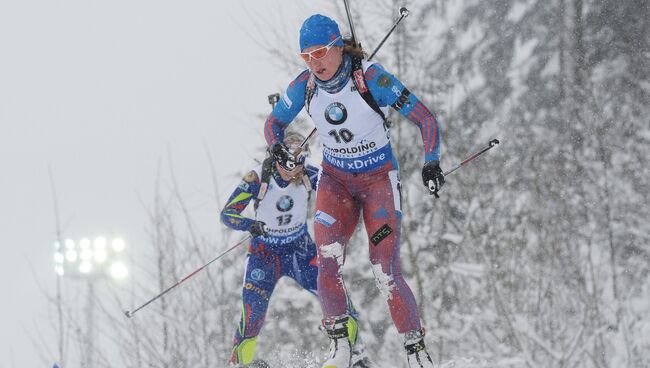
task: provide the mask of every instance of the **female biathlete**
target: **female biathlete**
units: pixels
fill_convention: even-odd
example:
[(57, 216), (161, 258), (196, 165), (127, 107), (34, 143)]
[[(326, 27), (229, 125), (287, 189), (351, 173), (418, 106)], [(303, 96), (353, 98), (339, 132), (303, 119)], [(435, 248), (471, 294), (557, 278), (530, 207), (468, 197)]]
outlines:
[[(302, 288), (317, 295), (317, 282), (316, 247), (307, 229), (308, 202), (312, 189), (316, 189), (320, 169), (310, 165), (304, 165), (304, 154), (292, 170), (288, 171), (279, 166), (272, 158), (268, 158), (263, 164), (249, 172), (231, 195), (226, 206), (221, 213), (221, 219), (224, 224), (232, 229), (251, 232), (252, 239), (247, 257), (242, 293), (243, 302), (241, 319), (235, 333), (230, 364), (239, 367), (265, 367), (261, 360), (253, 362), (256, 349), (257, 337), (263, 325), (270, 298), (279, 279), (283, 276), (292, 277)], [(351, 322), (348, 327), (352, 345), (352, 366), (358, 368), (372, 368), (372, 362), (368, 359), (361, 339), (357, 332), (357, 315), (350, 302)], [(284, 139), (285, 146), (296, 148), (305, 138), (297, 133), (290, 133)], [(255, 220), (242, 216), (242, 211), (253, 201), (255, 209)]]
[(435, 117), (401, 82), (378, 64), (363, 61), (363, 51), (342, 39), (338, 25), (330, 18), (317, 14), (306, 19), (300, 30), (300, 55), (309, 67), (293, 80), (265, 123), (264, 134), (271, 151), (279, 163), (289, 170), (295, 165), (295, 158), (282, 143), (284, 130), (304, 107), (312, 118), (323, 145), (323, 167), (317, 193), (315, 221), (315, 238), (318, 251), (318, 293), (324, 316), (323, 324), (330, 338), (330, 356), (323, 366), (329, 368), (349, 368), (352, 348), (348, 338), (349, 317), (345, 288), (341, 274), (347, 244), (362, 213), (369, 240), (369, 255), (377, 285), (387, 301), (392, 319), (397, 329), (402, 335), (410, 367), (433, 367), (433, 363), (424, 346), (424, 334), (414, 296), (401, 274), (399, 261), (401, 210), (398, 166), (391, 147), (388, 123), (383, 108), (392, 107), (419, 127), (424, 145), (424, 162), (422, 177), (432, 194), (437, 195), (445, 180), (439, 165), (440, 155), (440, 132)]

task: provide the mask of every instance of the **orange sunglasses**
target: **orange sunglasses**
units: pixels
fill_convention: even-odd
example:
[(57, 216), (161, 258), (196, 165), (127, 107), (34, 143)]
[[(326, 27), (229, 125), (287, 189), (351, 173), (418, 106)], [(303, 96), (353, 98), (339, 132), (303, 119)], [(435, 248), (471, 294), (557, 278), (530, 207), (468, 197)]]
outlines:
[(332, 41), (328, 44), (322, 47), (316, 49), (309, 52), (304, 52), (300, 53), (300, 55), (305, 62), (309, 62), (313, 59), (321, 59), (326, 56), (329, 51), (334, 45), (334, 43), (341, 37), (339, 36)]

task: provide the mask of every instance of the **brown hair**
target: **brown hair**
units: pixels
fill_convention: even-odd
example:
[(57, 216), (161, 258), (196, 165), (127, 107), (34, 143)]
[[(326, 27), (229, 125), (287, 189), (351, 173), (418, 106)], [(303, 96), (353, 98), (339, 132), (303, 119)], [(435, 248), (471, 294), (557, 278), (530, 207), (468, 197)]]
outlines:
[(350, 55), (350, 56), (359, 58), (363, 60), (368, 56), (361, 46), (357, 45), (354, 44), (351, 39), (347, 38), (344, 38), (343, 41), (345, 46), (343, 52)]

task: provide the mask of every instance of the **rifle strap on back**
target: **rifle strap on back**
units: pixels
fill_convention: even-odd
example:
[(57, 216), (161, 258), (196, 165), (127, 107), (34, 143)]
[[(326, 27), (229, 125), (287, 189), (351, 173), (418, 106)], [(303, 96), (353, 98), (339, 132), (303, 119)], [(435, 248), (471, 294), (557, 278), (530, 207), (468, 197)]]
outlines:
[(366, 83), (363, 68), (362, 59), (357, 57), (352, 57), (352, 76), (353, 82), (358, 92), (367, 104), (381, 117), (383, 121), (386, 125), (390, 125), (384, 113), (379, 106), (376, 101), (373, 97)]
[(254, 203), (254, 209), (257, 210), (259, 203), (264, 197), (268, 189), (269, 182), (274, 169), (274, 159), (271, 157), (269, 157), (264, 160), (262, 165), (261, 180), (261, 184), (260, 189)]

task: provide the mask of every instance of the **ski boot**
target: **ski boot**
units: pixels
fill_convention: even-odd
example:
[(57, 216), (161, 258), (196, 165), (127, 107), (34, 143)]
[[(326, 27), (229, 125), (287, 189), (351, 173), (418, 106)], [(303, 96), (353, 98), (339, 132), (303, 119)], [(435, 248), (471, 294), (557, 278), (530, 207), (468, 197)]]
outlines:
[(407, 354), (407, 360), (410, 368), (435, 368), (432, 359), (426, 350), (424, 340), (424, 330), (416, 330), (404, 334), (404, 344)]
[(351, 366), (353, 368), (375, 368), (376, 366), (369, 358), (366, 351), (365, 346), (360, 336), (358, 336), (356, 342), (352, 345)]
[(348, 328), (350, 317), (344, 314), (343, 316), (333, 317), (329, 319), (323, 320), (323, 325), (330, 340), (330, 347), (329, 356), (321, 368), (350, 368), (352, 349), (351, 343), (349, 337), (349, 330)]
[(349, 339), (352, 345), (351, 360), (351, 368), (373, 368), (377, 366), (370, 361), (366, 352), (365, 345), (359, 333), (358, 327), (358, 323), (354, 317), (350, 317), (348, 321), (347, 330), (348, 328)]
[(253, 359), (256, 350), (257, 336), (250, 338), (245, 338), (236, 345), (233, 348), (230, 361), (230, 366), (236, 368), (241, 368), (248, 367), (254, 363)]

